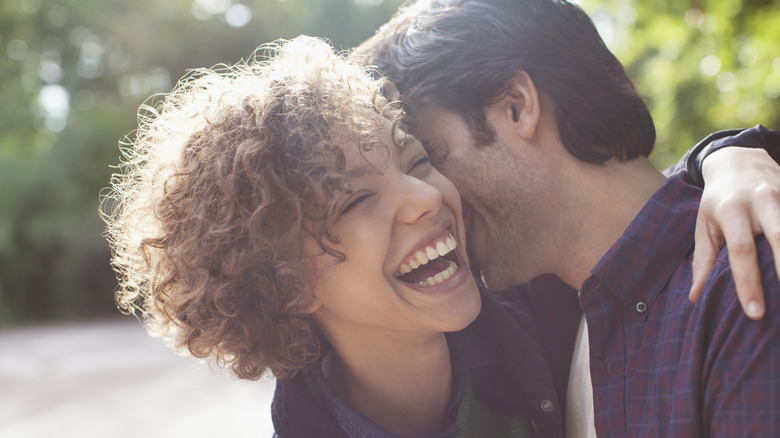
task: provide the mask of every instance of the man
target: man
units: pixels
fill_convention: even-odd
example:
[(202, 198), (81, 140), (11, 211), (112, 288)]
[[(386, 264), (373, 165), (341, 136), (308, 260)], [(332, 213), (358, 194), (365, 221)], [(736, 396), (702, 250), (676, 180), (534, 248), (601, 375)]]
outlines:
[[(579, 303), (585, 316), (579, 329), (568, 400), (593, 402), (595, 413), (581, 403), (569, 403), (567, 427), (570, 436), (697, 436), (778, 436), (780, 428), (780, 294), (771, 248), (763, 238), (758, 238), (759, 283), (766, 292), (767, 317), (756, 323), (743, 316), (734, 293), (734, 281), (725, 250), (717, 256), (710, 279), (697, 285), (705, 289), (703, 301), (695, 306), (687, 300), (693, 277), (693, 239), (700, 194), (685, 171), (667, 180), (647, 160), (656, 137), (648, 109), (617, 59), (607, 50), (587, 15), (569, 2), (548, 0), (419, 1), (409, 6), (356, 51), (394, 80), (414, 121), (412, 131), (429, 147), (434, 158), (444, 149), (438, 168), (456, 184), (463, 199), (470, 233), (469, 248), (488, 286), (497, 290), (534, 279), (529, 286), (533, 295), (561, 293), (552, 273), (569, 286), (567, 307), (580, 289)], [(543, 305), (536, 308), (543, 338), (556, 339), (544, 331), (544, 320), (559, 317)], [(758, 128), (749, 134), (775, 141), (774, 134)], [(544, 411), (556, 412), (555, 402), (539, 405)]]

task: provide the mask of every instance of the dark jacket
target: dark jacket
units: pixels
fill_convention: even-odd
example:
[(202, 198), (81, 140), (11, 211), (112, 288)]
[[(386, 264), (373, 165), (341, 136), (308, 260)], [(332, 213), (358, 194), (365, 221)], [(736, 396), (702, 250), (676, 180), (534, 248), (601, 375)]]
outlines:
[[(499, 354), (498, 363), (472, 369), (471, 376), (474, 395), (495, 410), (522, 415), (530, 421), (535, 436), (555, 438), (564, 436), (564, 406), (572, 348), (580, 315), (575, 292), (562, 285), (557, 293), (546, 286), (545, 293), (531, 299), (525, 287), (499, 293), (483, 293), (482, 310), (476, 320), (466, 329), (475, 332)], [(329, 411), (312, 393), (304, 375), (300, 374), (289, 380), (278, 380), (272, 407), (272, 418), (278, 438), (349, 438)], [(552, 305), (555, 309), (556, 320), (535, 321), (532, 309), (549, 310)]]

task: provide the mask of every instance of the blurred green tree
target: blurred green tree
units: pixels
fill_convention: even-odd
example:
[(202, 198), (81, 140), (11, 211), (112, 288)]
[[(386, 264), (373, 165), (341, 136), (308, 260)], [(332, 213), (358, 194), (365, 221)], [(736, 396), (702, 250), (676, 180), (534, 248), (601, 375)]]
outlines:
[[(0, 264), (0, 326), (27, 321), (74, 318), (113, 314), (114, 278), (108, 263), (108, 248), (101, 236), (103, 226), (97, 215), (98, 193), (107, 184), (119, 157), (118, 141), (135, 126), (135, 110), (149, 95), (167, 91), (189, 69), (245, 59), (261, 43), (304, 33), (329, 38), (337, 48), (349, 49), (367, 37), (393, 13), (403, 0), (133, 0), (8, 0), (0, 3)], [(771, 127), (780, 127), (780, 0), (693, 0), (674, 2), (655, 0), (580, 0), (583, 7), (592, 15), (610, 47), (624, 63), (650, 104), (659, 134), (654, 161), (662, 167), (671, 163), (696, 140), (713, 130), (762, 123)]]
[(674, 2), (665, 0), (581, 0), (580, 4), (593, 18), (607, 44), (623, 63), (638, 85), (642, 95), (646, 97), (655, 121), (658, 138), (653, 159), (658, 166), (669, 165), (697, 140), (715, 130), (752, 126), (759, 123), (769, 127), (780, 128), (780, 4), (779, 0), (691, 0)]
[(259, 44), (304, 33), (329, 38), (337, 48), (349, 49), (367, 37), (397, 9), (401, 0), (168, 0), (107, 1), (101, 0), (11, 0), (0, 3), (0, 149), (0, 326), (22, 322), (87, 317), (114, 313), (113, 294), (115, 279), (109, 265), (109, 251), (102, 235), (103, 225), (97, 215), (99, 191), (106, 186), (119, 158), (118, 141), (135, 126), (135, 110), (150, 94), (165, 92), (190, 68), (229, 63), (248, 57)]

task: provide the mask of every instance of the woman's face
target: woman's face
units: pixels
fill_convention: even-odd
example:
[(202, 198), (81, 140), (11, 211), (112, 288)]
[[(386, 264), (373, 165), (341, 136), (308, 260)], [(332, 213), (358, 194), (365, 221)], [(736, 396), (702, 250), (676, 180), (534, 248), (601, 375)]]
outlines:
[(302, 307), (304, 311), (313, 313), (330, 338), (361, 332), (373, 337), (403, 333), (436, 333), (464, 329), (479, 313), (480, 297), (466, 261), (465, 238), (459, 194), (450, 181), (433, 168), (424, 149), (418, 141), (406, 141), (404, 146), (397, 147), (391, 137), (391, 123), (385, 120), (380, 144), (367, 151), (360, 151), (360, 145), (353, 141), (344, 144), (351, 193), (339, 194), (337, 200), (337, 219), (330, 229), (340, 242), (334, 247), (346, 255), (346, 261), (340, 262), (321, 251), (316, 243), (307, 240), (307, 252), (312, 258), (316, 274), (312, 300)]

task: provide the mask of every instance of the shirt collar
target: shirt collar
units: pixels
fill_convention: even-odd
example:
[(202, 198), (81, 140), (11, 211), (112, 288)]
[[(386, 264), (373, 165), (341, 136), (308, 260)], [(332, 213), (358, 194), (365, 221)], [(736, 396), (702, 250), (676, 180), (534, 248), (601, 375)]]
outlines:
[(687, 183), (682, 172), (667, 179), (667, 180), (645, 205), (621, 237), (601, 259), (592, 271), (592, 276), (585, 281), (581, 298), (583, 307), (597, 298), (587, 292), (598, 289), (599, 283), (603, 284), (615, 294), (620, 301), (629, 306), (638, 301), (644, 301), (650, 305), (670, 279), (674, 271), (681, 262), (692, 250), (694, 242), (695, 224), (701, 193), (700, 189)]

